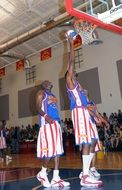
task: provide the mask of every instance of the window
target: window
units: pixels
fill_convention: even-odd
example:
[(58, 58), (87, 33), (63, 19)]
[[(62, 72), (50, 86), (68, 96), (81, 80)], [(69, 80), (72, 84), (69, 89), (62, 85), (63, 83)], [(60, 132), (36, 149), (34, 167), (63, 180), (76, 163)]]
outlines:
[(83, 63), (83, 55), (82, 48), (78, 48), (80, 49), (76, 49), (75, 52), (75, 69), (77, 69), (81, 68), (81, 66)]
[(26, 70), (26, 84), (28, 85), (34, 83), (36, 79), (36, 66), (32, 66), (31, 68), (27, 69)]

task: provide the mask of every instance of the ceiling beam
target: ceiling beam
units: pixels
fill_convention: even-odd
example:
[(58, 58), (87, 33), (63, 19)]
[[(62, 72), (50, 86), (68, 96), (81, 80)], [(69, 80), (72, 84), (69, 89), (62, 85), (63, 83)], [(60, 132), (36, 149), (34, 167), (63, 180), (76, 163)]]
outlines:
[[(19, 35), (12, 39), (0, 45), (0, 54), (2, 54), (10, 49), (11, 49), (16, 46), (21, 44), (39, 35), (57, 26), (62, 24), (63, 23), (68, 21), (74, 17), (70, 15), (66, 12), (64, 12), (64, 13), (54, 18), (52, 18), (44, 22), (40, 25), (39, 26), (32, 29), (20, 35)], [(86, 12), (86, 6), (90, 5), (88, 1), (84, 3), (77, 7), (78, 9), (82, 9), (82, 11)], [(96, 1), (94, 0), (92, 1), (96, 4), (95, 5), (97, 5), (100, 3), (95, 3)]]
[(3, 43), (5, 44), (0, 45), (0, 54), (2, 54), (8, 50), (16, 46), (17, 45), (24, 43), (24, 42), (33, 38), (47, 31), (48, 30), (49, 30), (71, 19), (73, 17), (71, 16), (67, 14), (67, 15), (62, 18), (58, 20), (54, 19), (56, 18), (52, 19), (51, 19), (43, 24), (42, 24), (39, 26), (35, 28), (30, 30), (31, 31), (26, 32), (21, 35), (18, 36), (11, 40), (8, 40), (10, 41)]

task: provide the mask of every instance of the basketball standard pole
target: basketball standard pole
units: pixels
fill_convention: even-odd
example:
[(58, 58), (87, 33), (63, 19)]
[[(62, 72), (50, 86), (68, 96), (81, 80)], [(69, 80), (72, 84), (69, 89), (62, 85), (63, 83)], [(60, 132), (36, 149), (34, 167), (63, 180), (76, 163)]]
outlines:
[[(91, 12), (92, 15), (97, 16), (94, 12), (93, 9), (93, 5), (91, 4), (93, 4), (92, 0), (89, 0)], [(99, 2), (104, 3), (102, 4), (106, 5), (106, 9), (109, 10), (109, 8), (108, 3), (103, 0), (99, 0)]]

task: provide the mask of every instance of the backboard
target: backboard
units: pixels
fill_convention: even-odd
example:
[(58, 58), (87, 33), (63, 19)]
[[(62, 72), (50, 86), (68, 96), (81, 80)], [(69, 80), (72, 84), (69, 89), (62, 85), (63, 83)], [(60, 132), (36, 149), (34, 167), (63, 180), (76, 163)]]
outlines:
[(66, 0), (66, 9), (69, 14), (79, 19), (90, 22), (106, 30), (107, 30), (120, 34), (122, 34), (122, 0), (80, 0), (81, 2), (81, 3), (78, 7), (76, 1), (77, 0)]

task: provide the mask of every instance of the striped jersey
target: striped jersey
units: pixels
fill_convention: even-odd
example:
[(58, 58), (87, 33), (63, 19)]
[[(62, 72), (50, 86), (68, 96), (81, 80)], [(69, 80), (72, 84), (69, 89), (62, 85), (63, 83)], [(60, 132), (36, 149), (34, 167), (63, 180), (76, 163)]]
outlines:
[[(59, 121), (60, 121), (60, 119), (57, 103), (57, 97), (56, 99), (55, 95), (48, 91), (43, 92), (45, 93), (44, 98), (42, 101), (42, 105), (41, 109), (50, 117), (54, 120)], [(41, 116), (40, 117), (40, 124), (41, 126), (46, 124), (45, 118)]]
[(69, 89), (67, 85), (66, 85), (68, 96), (70, 100), (70, 110), (73, 110), (75, 108), (80, 107), (84, 106), (82, 107), (86, 107), (88, 103), (86, 92), (82, 89), (81, 88), (79, 83), (77, 81), (76, 83), (74, 89), (70, 90), (72, 89)]

